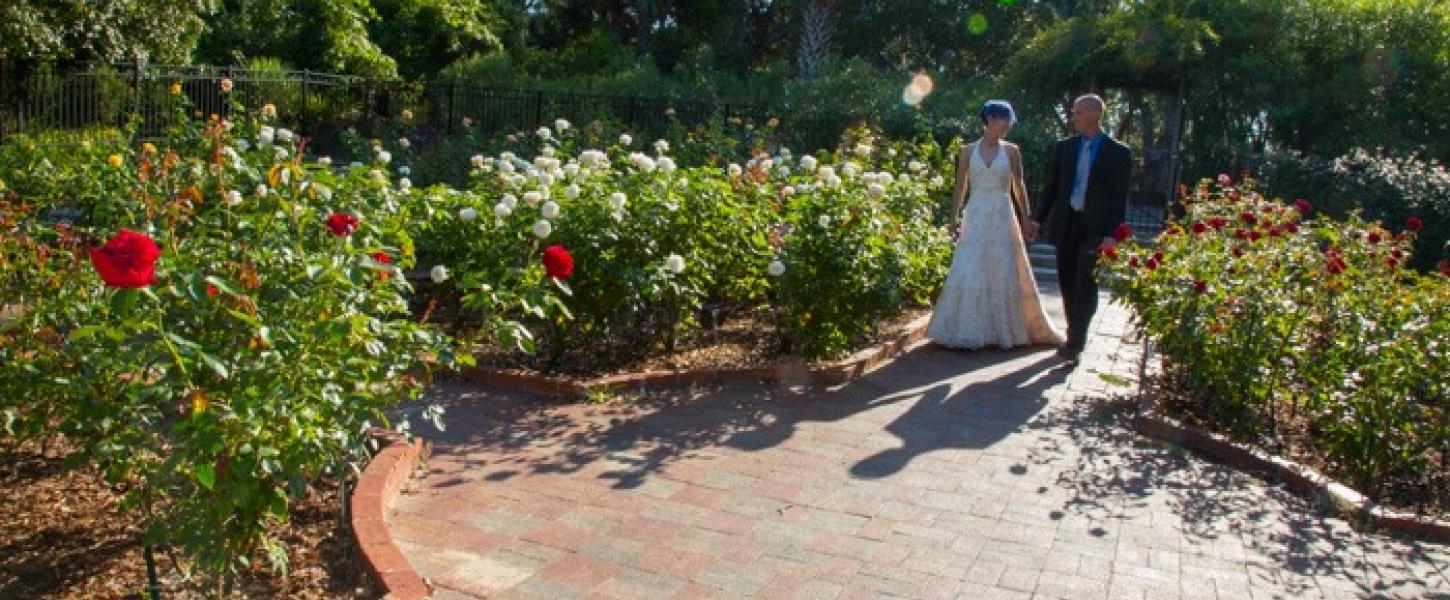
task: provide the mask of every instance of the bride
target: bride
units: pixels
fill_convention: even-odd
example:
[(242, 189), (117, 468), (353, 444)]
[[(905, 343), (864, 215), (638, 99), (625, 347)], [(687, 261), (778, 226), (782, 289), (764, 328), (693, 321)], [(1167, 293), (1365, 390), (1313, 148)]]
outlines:
[(965, 146), (958, 158), (952, 215), (961, 218), (959, 238), (945, 286), (937, 302), (926, 335), (937, 344), (970, 350), (992, 346), (1004, 348), (1032, 345), (1061, 345), (1064, 337), (1054, 328), (1045, 312), (1031, 270), (1024, 239), (1032, 240), (1037, 233), (1031, 219), (1019, 148), (1003, 139), (1017, 120), (1011, 105), (1003, 101), (988, 101), (980, 112), (985, 131), (980, 141)]

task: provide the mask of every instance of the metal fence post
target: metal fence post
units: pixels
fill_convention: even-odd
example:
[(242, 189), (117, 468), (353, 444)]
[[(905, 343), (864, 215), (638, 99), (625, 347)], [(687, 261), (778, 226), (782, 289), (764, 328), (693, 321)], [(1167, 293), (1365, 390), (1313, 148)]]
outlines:
[(541, 90), (536, 91), (535, 114), (534, 125), (538, 125), (543, 123), (544, 95), (544, 91)]
[(311, 75), (310, 70), (304, 69), (302, 73), (301, 86), (301, 108), (298, 114), (300, 115), (301, 125), (309, 130), (313, 129), (310, 124), (309, 120), (310, 114), (309, 104), (310, 82)]
[(446, 105), (447, 109), (447, 124), (446, 129), (450, 134), (454, 132), (455, 120), (454, 100), (456, 83), (450, 80), (446, 87), (447, 91)]
[[(143, 64), (139, 54), (133, 58), (132, 92), (132, 105), (131, 116), (140, 116), (140, 126), (143, 131), (147, 121), (144, 107), (141, 84)], [(126, 115), (122, 115), (122, 121), (119, 125), (124, 127), (127, 119)]]

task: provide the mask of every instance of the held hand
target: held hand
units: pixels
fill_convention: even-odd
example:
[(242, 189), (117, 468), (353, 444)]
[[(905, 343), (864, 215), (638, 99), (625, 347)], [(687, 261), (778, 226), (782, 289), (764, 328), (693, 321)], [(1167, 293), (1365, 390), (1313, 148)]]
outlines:
[(1028, 221), (1023, 226), (1023, 237), (1028, 242), (1034, 242), (1040, 231), (1041, 227), (1040, 224), (1034, 221)]

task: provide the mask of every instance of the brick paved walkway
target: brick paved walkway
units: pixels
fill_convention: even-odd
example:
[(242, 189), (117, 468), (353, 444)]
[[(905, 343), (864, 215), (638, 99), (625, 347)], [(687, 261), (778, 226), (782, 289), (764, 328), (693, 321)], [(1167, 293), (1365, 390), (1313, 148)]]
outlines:
[(1126, 314), (1104, 304), (1084, 363), (1073, 371), (1059, 366), (1048, 352), (956, 352), (923, 346), (861, 380), (827, 392), (743, 384), (640, 398), (629, 404), (547, 406), (535, 399), (459, 386), (443, 387), (449, 431), (424, 433), (438, 442), (428, 476), (394, 504), (389, 527), (412, 564), (439, 588), (436, 598), (908, 598), (977, 599), (1052, 598), (1450, 598), (1450, 548), (1355, 532), (1280, 489), (1249, 476), (1146, 442), (1130, 431), (1131, 404), (1123, 398), (1140, 348), (1123, 340)]

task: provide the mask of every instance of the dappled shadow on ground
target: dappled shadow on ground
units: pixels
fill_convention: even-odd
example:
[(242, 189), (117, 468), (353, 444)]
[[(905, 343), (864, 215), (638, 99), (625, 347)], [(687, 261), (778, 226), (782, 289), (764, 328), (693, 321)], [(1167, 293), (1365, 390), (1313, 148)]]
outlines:
[[(880, 426), (900, 440), (900, 445), (880, 452), (849, 467), (852, 476), (877, 479), (898, 472), (915, 457), (943, 448), (987, 448), (1014, 432), (1047, 405), (1045, 393), (1065, 380), (1068, 370), (1049, 354), (1039, 350), (958, 352), (922, 345), (886, 366), (844, 386), (827, 390), (788, 383), (774, 386), (734, 385), (705, 389), (682, 389), (639, 395), (628, 402), (594, 406), (551, 404), (539, 398), (454, 386), (443, 387), (437, 399), (447, 407), (448, 430), (423, 432), (456, 464), (458, 481), (465, 481), (463, 470), (490, 457), (507, 464), (490, 464), (485, 479), (501, 482), (516, 474), (571, 473), (606, 457), (616, 468), (600, 474), (619, 488), (634, 488), (672, 461), (715, 448), (762, 452), (793, 438), (804, 423), (835, 423), (881, 407), (891, 407), (892, 419)], [(991, 379), (974, 379), (969, 376), (980, 369), (992, 369)], [(957, 379), (967, 379), (968, 384), (954, 390)]]
[(1135, 539), (1131, 542), (1152, 548), (1158, 543), (1186, 554), (1248, 562), (1251, 579), (1293, 593), (1340, 595), (1433, 597), (1450, 598), (1450, 546), (1387, 535), (1362, 532), (1281, 486), (1253, 475), (1190, 455), (1186, 450), (1137, 435), (1132, 426), (1136, 402), (1127, 397), (1087, 397), (1055, 404), (1027, 426), (1029, 431), (1043, 433), (1030, 459), (1042, 463), (1063, 461), (1056, 484), (1069, 495), (1057, 517), (1077, 514), (1105, 524), (1094, 535), (1118, 536), (1113, 524), (1143, 523), (1150, 513), (1170, 513), (1179, 521), (1174, 526), (1182, 535)]

